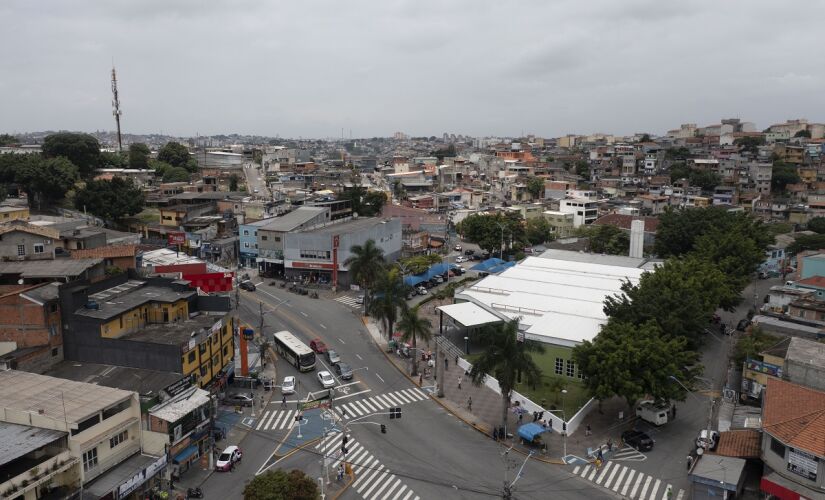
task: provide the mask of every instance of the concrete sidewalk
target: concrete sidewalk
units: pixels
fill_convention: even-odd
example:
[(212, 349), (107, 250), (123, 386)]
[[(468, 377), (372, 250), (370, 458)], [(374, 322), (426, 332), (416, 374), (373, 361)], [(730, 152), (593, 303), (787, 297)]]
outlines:
[[(567, 455), (586, 459), (588, 449), (596, 449), (612, 440), (615, 450), (620, 443), (621, 432), (630, 427), (626, 405), (619, 397), (603, 402), (601, 409), (594, 409), (573, 436), (564, 437), (561, 429), (550, 429), (542, 437), (547, 449), (522, 445), (516, 431), (519, 425), (533, 422), (533, 413), (523, 413), (520, 418), (515, 408), (508, 408), (506, 430), (507, 437), (503, 441), (507, 446), (511, 445), (523, 452), (534, 451), (538, 453), (537, 458), (562, 464), (566, 440)], [(432, 375), (424, 376), (420, 386), (430, 391), (436, 401), (457, 417), (492, 438), (493, 429), (501, 426), (503, 402), (501, 395), (484, 385), (476, 386), (472, 384), (467, 373), (456, 365), (455, 349), (447, 355), (446, 370), (444, 365), (445, 353), (439, 350), (438, 361), (443, 379), (444, 398), (435, 397), (434, 385), (436, 381)], [(410, 377), (410, 360), (386, 351), (387, 341), (384, 334), (371, 318), (364, 318), (366, 326), (372, 338), (398, 370)], [(585, 430), (589, 423), (592, 433), (588, 436)], [(410, 378), (415, 384), (419, 384), (419, 377)], [(623, 411), (624, 421), (619, 421), (618, 416)], [(420, 362), (418, 367), (422, 370), (426, 363)], [(434, 341), (430, 346), (435, 349)]]

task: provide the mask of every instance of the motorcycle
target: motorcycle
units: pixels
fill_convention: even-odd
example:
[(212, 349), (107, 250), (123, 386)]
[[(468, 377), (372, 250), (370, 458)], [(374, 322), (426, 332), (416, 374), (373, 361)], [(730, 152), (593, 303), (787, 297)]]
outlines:
[(194, 487), (196, 488), (188, 488), (187, 491), (187, 498), (203, 498), (203, 494), (201, 489), (198, 487)]

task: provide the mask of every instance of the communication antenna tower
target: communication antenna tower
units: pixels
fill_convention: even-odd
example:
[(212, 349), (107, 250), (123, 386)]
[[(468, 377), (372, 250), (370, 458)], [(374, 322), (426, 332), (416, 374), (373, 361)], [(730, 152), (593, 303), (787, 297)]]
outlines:
[(113, 114), (116, 120), (117, 132), (117, 136), (119, 152), (122, 152), (122, 143), (120, 119), (122, 112), (120, 109), (120, 104), (118, 94), (116, 72), (114, 65), (111, 73), (112, 91), (113, 97), (112, 101), (113, 109)]

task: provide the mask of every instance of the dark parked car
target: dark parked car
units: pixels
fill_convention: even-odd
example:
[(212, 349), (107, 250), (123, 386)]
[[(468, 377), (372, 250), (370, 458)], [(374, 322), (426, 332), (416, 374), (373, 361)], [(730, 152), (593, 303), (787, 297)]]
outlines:
[(256, 289), (255, 285), (250, 281), (245, 281), (241, 283), (240, 283), (239, 287), (244, 290), (249, 291), (255, 291)]
[(745, 331), (750, 324), (750, 320), (746, 319), (748, 318), (744, 318), (738, 322), (736, 329), (738, 331)]
[(469, 256), (473, 255), (475, 252), (475, 251), (471, 249), (468, 249), (464, 251), (464, 255)]
[(230, 395), (225, 398), (225, 404), (229, 405), (238, 406), (244, 407), (253, 405), (253, 399), (252, 395), (248, 394), (243, 394), (239, 393)]
[(339, 377), (343, 380), (351, 380), (353, 377), (353, 372), (351, 367), (347, 363), (343, 362), (340, 362), (335, 365), (335, 370)]
[(639, 451), (648, 451), (652, 450), (654, 444), (654, 440), (644, 432), (635, 430), (629, 430), (622, 433), (621, 437), (624, 444), (633, 448)]

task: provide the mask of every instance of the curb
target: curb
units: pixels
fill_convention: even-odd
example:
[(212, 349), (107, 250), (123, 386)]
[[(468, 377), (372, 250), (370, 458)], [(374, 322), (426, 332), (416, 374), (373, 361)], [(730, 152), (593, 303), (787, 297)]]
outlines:
[(353, 484), (355, 480), (355, 476), (354, 472), (350, 474), (348, 474), (349, 479), (347, 483), (341, 488), (341, 490), (332, 497), (332, 500), (336, 500)]
[[(469, 421), (455, 411), (449, 406), (434, 395), (430, 394), (430, 399), (434, 401), (448, 411), (449, 413), (463, 422), (471, 428), (488, 437), (489, 435), (482, 426)], [(410, 381), (413, 385), (418, 386), (415, 380), (393, 362), (385, 351), (376, 341), (374, 337), (370, 333), (370, 338), (379, 350), (384, 355), (388, 362)], [(533, 455), (535, 460), (550, 464), (559, 465), (568, 465), (559, 459), (547, 459)], [(525, 456), (529, 454), (515, 447), (512, 449)], [(366, 317), (361, 316), (362, 322), (366, 325)]]

